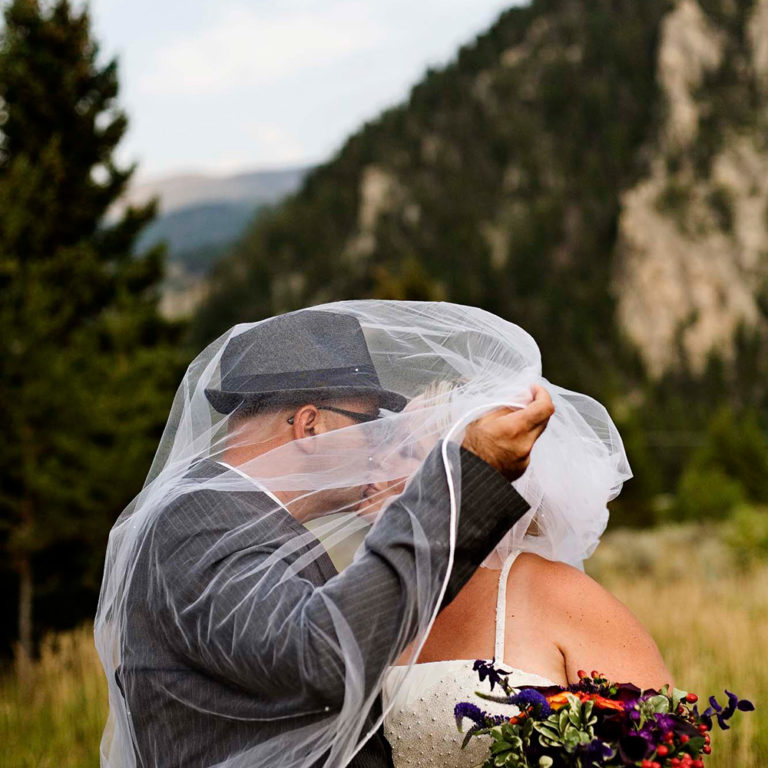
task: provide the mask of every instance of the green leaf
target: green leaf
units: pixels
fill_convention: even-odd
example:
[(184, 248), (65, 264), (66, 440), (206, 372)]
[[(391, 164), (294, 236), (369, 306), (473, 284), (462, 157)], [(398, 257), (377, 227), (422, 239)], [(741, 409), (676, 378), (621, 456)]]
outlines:
[(668, 713), (670, 710), (670, 700), (665, 696), (659, 694), (648, 699), (646, 704), (649, 705), (654, 713)]
[(676, 711), (678, 706), (688, 694), (688, 692), (680, 689), (674, 688), (672, 692), (671, 699), (672, 699), (671, 708), (672, 712)]
[(695, 755), (699, 753), (706, 742), (705, 738), (702, 736), (694, 736), (686, 743), (685, 748), (688, 751), (693, 755)]

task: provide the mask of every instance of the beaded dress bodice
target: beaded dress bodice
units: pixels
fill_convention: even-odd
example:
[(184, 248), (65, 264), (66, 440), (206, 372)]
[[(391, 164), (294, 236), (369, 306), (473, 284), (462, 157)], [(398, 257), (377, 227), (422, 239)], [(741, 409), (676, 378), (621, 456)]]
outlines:
[[(472, 669), (474, 660), (447, 660), (413, 665), (409, 673), (406, 666), (392, 666), (385, 679), (383, 693), (385, 707), (394, 699), (393, 704), (384, 721), (384, 732), (392, 748), (395, 768), (408, 768), (413, 765), (422, 768), (464, 768), (481, 765), (488, 758), (488, 742), (484, 739), (472, 739), (465, 750), (460, 749), (464, 735), (458, 732), (453, 712), (455, 705), (461, 701), (474, 702), (491, 713), (512, 716), (518, 712), (515, 706), (484, 702), (473, 694), (476, 689), (487, 691), (487, 687), (480, 684), (477, 675)], [(516, 556), (516, 552), (505, 563), (500, 575), (497, 600), (495, 639), (495, 660), (504, 659), (504, 631), (506, 607), (506, 583), (510, 568)], [(512, 670), (508, 681), (515, 687), (530, 685), (553, 685), (551, 681), (537, 675), (513, 668), (498, 662), (507, 671)]]

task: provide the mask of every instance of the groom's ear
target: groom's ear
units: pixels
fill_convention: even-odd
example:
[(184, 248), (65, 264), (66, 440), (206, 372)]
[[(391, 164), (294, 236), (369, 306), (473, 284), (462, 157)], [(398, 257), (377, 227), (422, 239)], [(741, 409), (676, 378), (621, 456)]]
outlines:
[(304, 438), (312, 437), (327, 431), (322, 414), (316, 406), (312, 404), (308, 404), (302, 406), (297, 410), (292, 418), (293, 439), (299, 441), (298, 447), (306, 453), (313, 453), (315, 448), (314, 441), (308, 440), (304, 440)]

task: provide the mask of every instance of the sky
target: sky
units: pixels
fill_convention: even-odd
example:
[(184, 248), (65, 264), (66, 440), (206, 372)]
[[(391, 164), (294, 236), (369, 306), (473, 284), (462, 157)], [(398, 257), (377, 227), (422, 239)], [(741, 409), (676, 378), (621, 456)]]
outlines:
[(510, 0), (209, 0), (90, 0), (94, 34), (101, 47), (102, 61), (118, 56), (121, 91), (119, 103), (127, 112), (131, 124), (117, 155), (122, 162), (139, 161), (136, 181), (189, 172), (220, 174), (314, 163), (327, 159), (355, 129), (387, 108), (402, 101), (427, 68), (449, 62), (460, 46), (490, 26)]

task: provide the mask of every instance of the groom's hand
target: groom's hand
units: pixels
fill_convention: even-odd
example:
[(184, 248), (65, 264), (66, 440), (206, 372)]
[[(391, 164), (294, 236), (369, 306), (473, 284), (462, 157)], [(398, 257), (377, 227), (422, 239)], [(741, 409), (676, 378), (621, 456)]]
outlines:
[(467, 425), (462, 446), (475, 454), (499, 471), (505, 478), (511, 481), (520, 477), (528, 467), (531, 451), (535, 442), (545, 429), (550, 418), (554, 412), (554, 407), (549, 393), (543, 387), (535, 386), (533, 392), (533, 401), (524, 408), (515, 410), (504, 408), (492, 412)]

